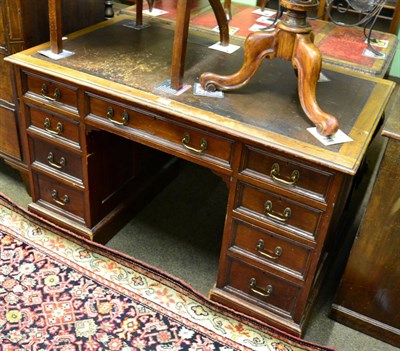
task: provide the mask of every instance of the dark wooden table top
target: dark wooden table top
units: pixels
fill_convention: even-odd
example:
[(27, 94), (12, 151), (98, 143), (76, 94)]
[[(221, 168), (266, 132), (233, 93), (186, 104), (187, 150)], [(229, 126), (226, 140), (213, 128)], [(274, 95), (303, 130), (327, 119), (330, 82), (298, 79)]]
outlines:
[[(338, 70), (322, 70), (328, 81), (319, 83), (317, 90), (317, 99), (322, 109), (336, 116), (340, 123), (340, 129), (352, 138), (353, 142), (326, 147), (305, 129), (313, 126), (303, 112), (298, 100), (296, 75), (290, 62), (278, 60), (266, 60), (248, 85), (241, 89), (226, 93), (223, 99), (195, 96), (192, 88), (178, 96), (157, 89), (158, 85), (169, 79), (173, 36), (173, 24), (156, 19), (150, 20), (151, 27), (139, 31), (131, 28), (132, 16), (119, 16), (114, 19), (70, 35), (64, 42), (64, 49), (74, 52), (72, 56), (56, 61), (39, 54), (38, 50), (48, 48), (48, 43), (12, 56), (9, 60), (19, 65), (55, 75), (90, 88), (95, 88), (108, 94), (112, 97), (126, 99), (150, 110), (160, 111), (245, 140), (251, 140), (353, 175), (358, 167), (393, 89), (393, 82)], [(243, 62), (243, 47), (233, 54), (228, 54), (207, 48), (218, 41), (218, 34), (194, 29), (189, 38), (184, 82), (193, 86), (202, 72), (209, 71), (224, 74), (234, 73)], [(243, 45), (243, 38), (232, 38), (231, 43)]]

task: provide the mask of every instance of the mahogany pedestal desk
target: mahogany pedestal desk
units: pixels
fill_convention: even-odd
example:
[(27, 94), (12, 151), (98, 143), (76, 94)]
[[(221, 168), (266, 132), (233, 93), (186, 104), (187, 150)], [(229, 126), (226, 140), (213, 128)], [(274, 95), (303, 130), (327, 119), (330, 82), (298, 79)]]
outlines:
[[(338, 225), (352, 183), (393, 88), (393, 82), (330, 70), (323, 71), (330, 81), (317, 85), (321, 107), (339, 117), (342, 130), (352, 138), (353, 142), (325, 147), (305, 129), (311, 126), (297, 99), (297, 80), (288, 61), (266, 61), (248, 86), (219, 99), (194, 95), (192, 88), (177, 96), (159, 88), (170, 74), (170, 55), (174, 34), (171, 24), (153, 18), (150, 27), (138, 32), (130, 26), (134, 17), (120, 16), (114, 19), (71, 35), (63, 44), (73, 55), (55, 62), (37, 52), (50, 47), (47, 43), (6, 58), (14, 64), (25, 130), (24, 143), (29, 152), (29, 170), (32, 193), (30, 210), (87, 238), (104, 242), (114, 234), (122, 217), (131, 214), (130, 202), (137, 207), (168, 175), (174, 160), (183, 159), (205, 167), (221, 177), (229, 188), (224, 233), (214, 233), (222, 237), (218, 280), (209, 295), (212, 299), (299, 336), (322, 281), (323, 273), (330, 256), (330, 243), (341, 234)], [(227, 54), (207, 48), (218, 40), (218, 33), (195, 30), (189, 36), (185, 75), (187, 84), (194, 85), (201, 73), (207, 70), (228, 71), (241, 66), (243, 51), (239, 50), (228, 58), (237, 67), (225, 67)], [(232, 42), (242, 45), (243, 39), (233, 37)]]

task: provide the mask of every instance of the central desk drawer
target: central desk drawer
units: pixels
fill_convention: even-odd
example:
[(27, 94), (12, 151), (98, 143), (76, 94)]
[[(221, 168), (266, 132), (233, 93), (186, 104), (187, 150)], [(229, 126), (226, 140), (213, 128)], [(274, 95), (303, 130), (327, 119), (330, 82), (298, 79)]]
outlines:
[(200, 129), (183, 123), (172, 120), (167, 117), (151, 114), (141, 109), (107, 100), (107, 99), (87, 93), (89, 100), (89, 116), (98, 118), (112, 125), (120, 130), (120, 134), (135, 135), (135, 137), (163, 147), (177, 150), (180, 152), (187, 152), (200, 157), (206, 157), (209, 161), (221, 164), (226, 167), (230, 167), (233, 148), (233, 141), (205, 130)]
[(314, 208), (280, 195), (276, 193), (254, 187), (250, 184), (240, 183), (238, 195), (236, 201), (236, 211), (244, 213), (264, 222), (267, 222), (293, 232), (300, 235), (314, 239), (317, 232), (318, 226), (323, 212)]

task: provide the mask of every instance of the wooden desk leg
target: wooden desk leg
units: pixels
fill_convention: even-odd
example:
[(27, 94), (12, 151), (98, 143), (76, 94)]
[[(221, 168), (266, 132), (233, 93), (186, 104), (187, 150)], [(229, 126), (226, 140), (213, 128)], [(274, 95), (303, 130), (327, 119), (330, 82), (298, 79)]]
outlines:
[(225, 13), (224, 7), (222, 5), (220, 1), (221, 0), (209, 0), (209, 2), (212, 8), (217, 21), (219, 27), (220, 37), (220, 41), (222, 46), (228, 46), (229, 44), (229, 22)]
[(62, 13), (61, 4), (62, 6), (61, 0), (48, 0), (49, 16), (50, 40), (51, 52), (55, 54), (59, 54), (63, 51), (62, 36), (62, 16), (61, 11)]
[(203, 73), (200, 77), (200, 83), (204, 89), (211, 91), (218, 89), (223, 90), (232, 90), (240, 88), (247, 84), (256, 72), (264, 58), (273, 58), (277, 57), (291, 61), (293, 65), (298, 71), (299, 100), (306, 115), (316, 126), (319, 133), (326, 136), (332, 135), (336, 133), (339, 127), (339, 123), (335, 117), (322, 111), (316, 100), (316, 87), (320, 72), (322, 60), (319, 50), (313, 43), (311, 39), (311, 30), (305, 30), (304, 33), (297, 33), (289, 28), (284, 24), (280, 24), (273, 32), (256, 32), (249, 34), (245, 42), (244, 51), (244, 61), (240, 70), (232, 75), (224, 76), (209, 72)]
[(238, 89), (246, 85), (256, 72), (264, 58), (268, 57), (272, 58), (276, 56), (276, 39), (279, 33), (277, 28), (274, 32), (256, 32), (249, 34), (244, 45), (244, 61), (241, 69), (237, 72), (231, 75), (224, 76), (209, 72), (203, 73), (200, 77), (200, 83), (205, 90), (212, 91), (218, 89), (227, 91)]
[(262, 11), (264, 11), (267, 3), (268, 3), (268, 0), (261, 0), (260, 3), (260, 7)]
[(292, 62), (298, 73), (298, 89), (299, 99), (304, 112), (311, 121), (316, 125), (318, 132), (322, 135), (332, 135), (336, 133), (339, 127), (338, 120), (333, 116), (324, 112), (319, 106), (316, 100), (316, 88), (322, 65), (322, 59), (320, 51), (313, 43), (310, 37), (310, 34), (297, 34)]
[(143, 14), (142, 16), (143, 8), (143, 0), (137, 0), (135, 1), (136, 11), (136, 26), (142, 26), (143, 22)]
[(224, 3), (224, 10), (226, 17), (226, 18), (229, 22), (232, 18), (231, 5), (231, 0), (225, 0)]
[(177, 7), (176, 28), (175, 28), (173, 48), (172, 56), (171, 77), (171, 88), (177, 90), (181, 89), (183, 84), (184, 67), (186, 52), (188, 33), (190, 16), (191, 4), (192, 0), (178, 0)]
[[(182, 88), (183, 82), (185, 57), (186, 55), (187, 41), (189, 28), (191, 4), (192, 0), (178, 0), (177, 7), (176, 28), (175, 28), (173, 49), (172, 56), (171, 79), (170, 87), (173, 89), (178, 90)], [(228, 21), (226, 17), (224, 9), (221, 4), (220, 0), (209, 0), (218, 23), (220, 30), (220, 44), (225, 46), (229, 45), (229, 30)]]
[(151, 12), (152, 12), (154, 4), (154, 0), (147, 0), (148, 5), (150, 13)]

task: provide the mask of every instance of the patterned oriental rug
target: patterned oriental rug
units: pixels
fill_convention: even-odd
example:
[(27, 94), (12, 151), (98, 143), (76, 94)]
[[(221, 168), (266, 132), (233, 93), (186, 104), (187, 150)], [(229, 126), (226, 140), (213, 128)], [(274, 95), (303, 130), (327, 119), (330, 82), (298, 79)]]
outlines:
[(33, 350), (37, 351), (54, 350), (60, 351), (119, 350), (125, 351), (144, 350), (232, 351), (237, 350), (290, 351), (327, 351), (332, 349), (310, 343), (248, 318), (212, 302), (205, 297), (195, 292), (186, 284), (152, 267), (98, 244), (81, 239), (20, 208), (0, 194), (0, 351)]

